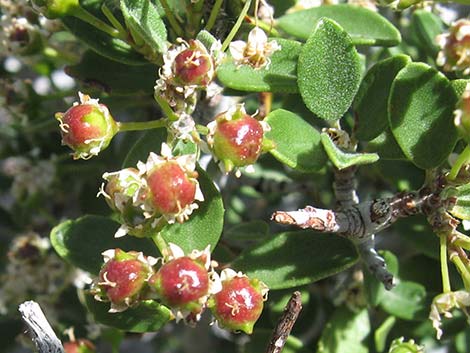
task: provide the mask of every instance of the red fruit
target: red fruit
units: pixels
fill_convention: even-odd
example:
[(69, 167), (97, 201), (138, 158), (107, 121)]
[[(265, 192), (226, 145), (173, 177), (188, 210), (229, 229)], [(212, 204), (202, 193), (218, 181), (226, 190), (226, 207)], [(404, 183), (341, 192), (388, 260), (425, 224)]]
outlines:
[(148, 173), (147, 179), (147, 183), (149, 187), (153, 204), (157, 211), (162, 214), (176, 214), (195, 200), (196, 190), (196, 182), (189, 179), (194, 175), (189, 175), (177, 162), (168, 162), (157, 166), (153, 170)]
[(137, 259), (137, 254), (131, 252), (127, 253), (119, 249), (115, 249), (115, 257), (104, 264), (99, 274), (100, 282), (99, 284), (106, 294), (108, 298), (112, 303), (117, 304), (127, 303), (137, 297), (144, 284), (149, 272), (148, 266), (141, 261)]
[(261, 314), (263, 307), (263, 296), (261, 286), (261, 282), (255, 279), (251, 280), (245, 276), (236, 276), (222, 282), (222, 290), (212, 296), (208, 304), (212, 311), (220, 326), (235, 331), (242, 331), (248, 334), (251, 334), (255, 323)]
[(239, 167), (246, 166), (255, 163), (261, 153), (263, 138), (263, 128), (259, 121), (249, 115), (245, 114), (239, 118), (231, 120), (226, 120), (223, 115), (219, 116), (216, 120), (216, 127), (213, 138), (213, 147), (215, 155), (219, 160), (226, 161), (230, 161), (234, 166)]
[(202, 263), (187, 256), (172, 260), (162, 266), (158, 272), (150, 278), (149, 283), (157, 292), (164, 303), (172, 307), (180, 308), (197, 313), (201, 311), (203, 304), (197, 301), (208, 294), (209, 286), (209, 279), (208, 272)]
[(198, 41), (190, 40), (189, 44), (189, 48), (182, 51), (176, 56), (173, 65), (173, 74), (174, 72), (176, 82), (185, 85), (190, 85), (207, 86), (211, 81), (213, 77), (213, 66), (212, 59), (202, 44)]
[(89, 340), (83, 339), (78, 339), (80, 340), (65, 342), (63, 345), (65, 353), (95, 353), (96, 351), (95, 347)]

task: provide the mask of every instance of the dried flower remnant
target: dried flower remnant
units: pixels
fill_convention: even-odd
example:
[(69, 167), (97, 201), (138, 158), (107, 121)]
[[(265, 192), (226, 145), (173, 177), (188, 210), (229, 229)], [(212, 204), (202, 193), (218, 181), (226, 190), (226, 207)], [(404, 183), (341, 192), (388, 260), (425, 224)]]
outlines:
[(458, 108), (454, 112), (454, 123), (461, 135), (465, 141), (470, 142), (470, 85), (467, 84), (466, 88), (459, 101), (456, 108)]
[(470, 20), (460, 19), (451, 25), (447, 33), (440, 34), (436, 38), (436, 40), (441, 49), (441, 50), (438, 54), (436, 61), (437, 65), (442, 66), (445, 71), (454, 71), (463, 72), (464, 76), (470, 74)]
[(236, 65), (248, 65), (256, 69), (260, 69), (265, 67), (269, 67), (270, 61), (270, 56), (275, 52), (281, 50), (281, 46), (274, 40), (268, 41), (268, 37), (264, 31), (258, 27), (254, 27), (249, 33), (247, 42), (241, 41), (241, 40), (232, 42), (229, 47), (230, 52)]
[(447, 318), (453, 318), (451, 311), (454, 309), (459, 309), (464, 312), (468, 319), (470, 319), (469, 309), (470, 307), (470, 293), (463, 291), (455, 291), (453, 292), (443, 293), (435, 297), (432, 303), (429, 318), (432, 322), (433, 326), (436, 331), (436, 335), (437, 339), (440, 339), (443, 333), (441, 326), (441, 315)]

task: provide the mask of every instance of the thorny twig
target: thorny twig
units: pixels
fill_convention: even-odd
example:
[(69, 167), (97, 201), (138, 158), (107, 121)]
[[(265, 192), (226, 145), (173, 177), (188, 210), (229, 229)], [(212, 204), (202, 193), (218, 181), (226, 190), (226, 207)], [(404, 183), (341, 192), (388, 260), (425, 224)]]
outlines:
[(57, 337), (46, 318), (39, 305), (33, 301), (27, 301), (19, 305), (19, 310), (23, 320), (26, 324), (30, 335), (37, 348), (39, 353), (64, 353), (64, 349), (61, 342)]
[(266, 349), (266, 353), (280, 353), (282, 350), (295, 323), (302, 308), (301, 297), (301, 292), (295, 291), (292, 295), (284, 310), (283, 314), (279, 320), (274, 330), (270, 341)]

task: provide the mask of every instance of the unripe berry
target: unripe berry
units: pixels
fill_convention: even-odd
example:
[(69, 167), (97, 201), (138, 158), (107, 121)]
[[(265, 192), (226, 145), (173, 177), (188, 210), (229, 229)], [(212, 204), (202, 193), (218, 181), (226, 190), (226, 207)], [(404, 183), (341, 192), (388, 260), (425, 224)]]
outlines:
[(222, 279), (222, 289), (210, 298), (208, 304), (214, 316), (217, 320), (220, 326), (235, 331), (242, 331), (248, 334), (252, 333), (254, 324), (262, 313), (264, 300), (267, 293), (267, 287), (260, 281), (256, 279), (250, 279), (246, 276), (239, 274), (234, 274), (225, 279)]
[(212, 59), (202, 43), (197, 40), (190, 40), (188, 48), (181, 51), (175, 58), (173, 64), (173, 71), (175, 83), (186, 86), (187, 85), (207, 86), (212, 80), (214, 76), (214, 67)]
[(82, 158), (86, 159), (98, 154), (102, 150), (107, 147), (118, 129), (117, 125), (106, 106), (98, 103), (98, 101), (80, 93), (81, 104), (76, 103), (64, 113), (56, 113), (56, 119), (60, 121), (62, 139), (62, 143), (67, 145), (75, 151), (74, 156), (75, 159)]
[(165, 304), (173, 308), (179, 308), (185, 311), (197, 314), (202, 311), (204, 303), (200, 303), (200, 299), (208, 295), (209, 287), (209, 277), (208, 272), (203, 263), (188, 256), (184, 256), (170, 261), (166, 263), (150, 278), (149, 283), (151, 287), (155, 289), (158, 295)]
[(114, 250), (106, 251), (103, 255), (108, 258), (101, 270), (99, 274), (99, 281), (98, 285), (112, 304), (111, 311), (123, 311), (137, 300), (142, 289), (151, 272), (151, 269), (147, 261), (141, 253), (131, 252), (125, 252), (119, 248)]
[(65, 353), (95, 353), (96, 349), (94, 345), (88, 340), (84, 339), (78, 339), (80, 340), (69, 341), (64, 343), (63, 345)]
[(175, 162), (168, 162), (159, 165), (149, 172), (146, 178), (149, 189), (150, 189), (151, 199), (156, 210), (161, 214), (176, 214), (195, 200), (196, 188), (196, 183), (190, 179), (198, 176), (196, 171), (189, 174)]

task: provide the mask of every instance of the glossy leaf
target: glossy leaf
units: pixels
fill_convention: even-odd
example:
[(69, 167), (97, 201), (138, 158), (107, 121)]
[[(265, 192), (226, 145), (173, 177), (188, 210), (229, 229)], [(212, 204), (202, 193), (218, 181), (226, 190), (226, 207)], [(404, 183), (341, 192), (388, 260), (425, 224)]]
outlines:
[(97, 301), (90, 293), (85, 296), (86, 306), (93, 316), (96, 321), (102, 324), (116, 328), (124, 331), (137, 333), (152, 332), (157, 331), (172, 319), (171, 310), (166, 307), (153, 300), (145, 300), (140, 302), (136, 307), (130, 308), (122, 312), (113, 313), (109, 313), (110, 303)]
[(410, 56), (402, 55), (399, 55), (380, 61), (371, 68), (363, 79), (353, 103), (353, 107), (355, 116), (355, 135), (358, 140), (369, 141), (375, 138), (385, 131), (388, 127), (388, 121), (387, 106), (391, 85), (397, 74), (400, 70), (411, 62)]
[(147, 159), (150, 152), (154, 152), (158, 154), (161, 152), (161, 146), (162, 142), (166, 141), (166, 134), (167, 134), (165, 129), (152, 129), (144, 134), (132, 147), (123, 161), (122, 168), (133, 167), (135, 168), (139, 161), (145, 162)]
[(142, 251), (145, 255), (158, 256), (155, 245), (148, 239), (144, 239), (128, 236), (120, 238), (114, 238), (114, 235), (120, 225), (116, 222), (106, 217), (88, 215), (74, 220), (68, 220), (61, 223), (52, 229), (50, 236), (52, 245), (57, 253), (65, 260), (75, 266), (97, 276), (103, 263), (103, 259), (102, 252), (109, 249), (121, 248), (126, 251), (134, 250), (137, 251)]
[(301, 48), (301, 43), (290, 40), (276, 38), (276, 40), (281, 47), (281, 50), (274, 52), (270, 58), (271, 62), (268, 67), (255, 69), (247, 65), (236, 65), (231, 57), (227, 58), (217, 69), (217, 77), (224, 86), (234, 89), (243, 91), (296, 93), (298, 90), (296, 82), (297, 78), (297, 63)]
[(222, 232), (224, 217), (224, 208), (221, 196), (208, 175), (199, 167), (197, 171), (199, 175), (198, 179), (204, 198), (204, 202), (198, 202), (199, 208), (193, 212), (188, 220), (181, 224), (180, 223), (170, 224), (164, 227), (162, 231), (162, 235), (166, 241), (174, 243), (180, 246), (186, 253), (190, 253), (193, 249), (202, 250), (209, 244), (211, 247), (211, 252), (215, 248)]
[(446, 77), (434, 69), (423, 63), (411, 63), (399, 72), (392, 85), (389, 103), (389, 118), (392, 132), (405, 155), (417, 166), (423, 169), (438, 167), (447, 157), (453, 149), (457, 140), (457, 132), (453, 122), (453, 113), (457, 99), (454, 89)]
[(444, 29), (444, 24), (439, 16), (429, 11), (423, 10), (418, 10), (413, 12), (411, 19), (411, 29), (417, 37), (416, 45), (428, 54), (431, 58), (436, 58), (439, 48), (436, 41), (436, 36), (442, 33)]
[(344, 306), (337, 309), (326, 325), (318, 344), (318, 353), (341, 353), (345, 352), (352, 353), (365, 353), (369, 352), (365, 340), (370, 332), (370, 323), (368, 313), (366, 309), (356, 312), (354, 312)]
[(338, 169), (344, 169), (356, 165), (361, 165), (374, 163), (379, 160), (379, 155), (374, 153), (350, 153), (342, 151), (337, 145), (333, 142), (328, 134), (324, 132), (321, 135), (321, 141), (326, 152), (330, 160), (334, 165)]
[(137, 35), (143, 39), (146, 44), (159, 53), (164, 53), (167, 48), (166, 40), (167, 36), (165, 25), (157, 8), (150, 0), (121, 0), (119, 4), (126, 22), (126, 23), (133, 33), (133, 36)]
[(383, 309), (388, 313), (402, 319), (407, 320), (425, 319), (429, 313), (429, 303), (426, 297), (426, 291), (425, 287), (418, 283), (406, 281), (400, 281), (391, 291), (384, 291), (383, 299), (380, 304)]
[(155, 83), (155, 78), (157, 74), (157, 68), (153, 65), (148, 65), (130, 66), (101, 56), (92, 51), (87, 51), (78, 64), (66, 67), (66, 73), (70, 76), (76, 79), (84, 86), (104, 91), (108, 94), (121, 95), (152, 95)]
[(302, 49), (299, 59), (298, 68), (298, 84), (300, 93), (304, 102), (309, 109), (319, 117), (328, 120), (339, 119), (348, 110), (359, 87), (361, 68), (359, 56), (347, 33), (334, 21), (325, 18), (320, 21)]
[(466, 220), (470, 220), (470, 184), (466, 184), (458, 187), (457, 190), (458, 191), (457, 198), (457, 202), (450, 212), (454, 216), (461, 219)]
[(278, 19), (278, 26), (289, 34), (304, 40), (308, 39), (313, 29), (321, 18), (330, 18), (342, 26), (352, 39), (354, 44), (359, 45), (371, 45), (394, 46), (400, 43), (401, 39), (399, 31), (385, 18), (376, 12), (356, 6), (350, 5), (332, 5), (316, 7), (286, 15)]
[(271, 130), (264, 135), (275, 143), (275, 148), (269, 152), (277, 159), (290, 167), (297, 170), (307, 172), (317, 171), (324, 167), (326, 162), (326, 156), (320, 141), (320, 133), (313, 127), (305, 121), (299, 116), (289, 111), (283, 109), (279, 109), (270, 113), (265, 121), (270, 125)]
[(279, 289), (295, 287), (311, 283), (339, 272), (351, 266), (359, 259), (354, 246), (349, 240), (332, 234), (319, 234), (309, 230), (301, 231), (281, 233), (267, 239), (251, 248), (245, 250), (233, 264), (232, 268), (245, 272), (250, 276), (262, 280), (272, 289)]

